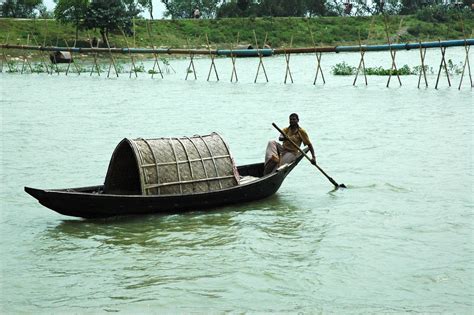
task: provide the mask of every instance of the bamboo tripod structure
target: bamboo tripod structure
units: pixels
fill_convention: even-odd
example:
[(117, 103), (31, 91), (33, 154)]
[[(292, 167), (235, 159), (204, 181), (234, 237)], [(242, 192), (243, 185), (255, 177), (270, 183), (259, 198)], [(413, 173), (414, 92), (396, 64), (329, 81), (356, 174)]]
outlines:
[[(75, 58), (73, 58), (73, 54), (71, 50), (70, 55), (71, 53), (71, 60), (68, 64), (68, 66), (66, 70), (66, 75), (67, 77), (70, 67), (71, 63), (73, 63), (77, 73), (79, 76), (81, 73), (81, 71), (77, 64), (76, 65)], [(69, 47), (68, 43), (66, 39), (64, 39), (65, 42), (68, 48), (70, 48)], [(73, 47), (77, 46), (76, 45), (76, 42), (75, 40)]]
[(128, 41), (124, 32), (123, 29), (120, 28), (122, 34), (125, 40), (126, 45), (129, 50), (129, 55), (131, 63), (131, 67), (129, 73), (129, 78), (131, 78), (132, 74), (132, 70), (134, 73), (136, 78), (138, 77), (137, 73), (137, 69), (134, 57), (133, 56), (130, 52), (129, 45)]
[(461, 88), (466, 66), (467, 65), (471, 88), (473, 88), (474, 87), (472, 78), (470, 65), (469, 60), (469, 56), (470, 46), (467, 45), (466, 35), (464, 27), (464, 23), (461, 14), (460, 16), (461, 24), (464, 40), (464, 47), (466, 55), (463, 66), (463, 68), (460, 81), (458, 88), (459, 91)]
[[(355, 86), (361, 67), (364, 75), (365, 83), (366, 87), (368, 84), (368, 82), (366, 74), (366, 69), (364, 57), (366, 52), (365, 49), (362, 48), (362, 44), (360, 35), (360, 31), (359, 29), (358, 36), (359, 48), (361, 57), (356, 73), (353, 83), (353, 86)], [(367, 42), (369, 42), (371, 35), (373, 25), (374, 21), (374, 17), (372, 17), (371, 22), (369, 28), (367, 39)]]
[(471, 71), (469, 60), (469, 56), (470, 46), (466, 46), (468, 45), (466, 43), (464, 47), (465, 49), (466, 55), (464, 63), (460, 81), (458, 89), (459, 91), (461, 88), (466, 66), (467, 64), (469, 78), (470, 80), (470, 85), (472, 89), (474, 87)]
[[(236, 69), (236, 57), (233, 52), (232, 44), (231, 42), (230, 48), (231, 54), (230, 54), (232, 65), (232, 70), (230, 82), (231, 82), (232, 84), (233, 80), (235, 74), (235, 79), (237, 83), (238, 81), (238, 79)], [(240, 33), (238, 32), (237, 34), (236, 47), (238, 47), (239, 41), (239, 37)]]
[[(152, 75), (152, 79), (153, 79), (156, 72), (155, 69), (156, 66), (158, 68), (158, 72), (157, 73), (159, 73), (162, 79), (164, 78), (163, 75), (158, 59), (156, 52), (153, 52), (154, 60), (152, 71), (151, 70)], [(151, 26), (147, 19), (147, 31), (149, 38), (150, 42), (152, 42), (151, 33)], [(154, 46), (153, 44), (153, 50), (157, 49), (156, 48), (155, 44)]]
[[(193, 60), (194, 60), (194, 54), (191, 50), (190, 53), (190, 63), (188, 67), (186, 72), (186, 76), (185, 80), (187, 80), (189, 73), (190, 72), (192, 71), (193, 72), (194, 76), (194, 79), (197, 80), (196, 72)], [(188, 44), (188, 48), (189, 46), (189, 39), (187, 40)], [(192, 66), (192, 70), (191, 69)]]
[[(358, 76), (362, 66), (362, 71), (364, 75), (365, 83), (366, 87), (368, 85), (368, 81), (367, 80), (365, 63), (364, 59), (365, 51), (362, 47), (360, 36), (360, 32), (359, 30), (358, 37), (359, 45), (360, 49), (360, 53), (361, 57), (356, 73), (353, 83), (353, 86), (355, 86)], [(370, 35), (370, 30), (369, 32), (369, 37)]]
[(321, 67), (321, 63), (322, 53), (317, 51), (316, 44), (312, 31), (310, 29), (310, 33), (314, 48), (315, 52), (316, 60), (316, 70), (315, 77), (313, 81), (313, 85), (317, 85), (316, 84), (318, 77), (319, 71), (321, 74), (321, 76), (324, 84), (326, 83), (325, 80), (323, 72)]
[[(41, 63), (45, 69), (48, 74), (50, 74), (48, 65), (47, 64), (47, 57), (45, 53), (43, 52), (41, 52)], [(36, 39), (36, 38), (33, 34), (33, 39), (36, 45), (39, 45), (37, 40)], [(44, 43), (46, 39), (44, 37)], [(52, 73), (52, 68), (51, 70), (51, 75)]]
[[(91, 68), (90, 75), (91, 77), (95, 69), (97, 72), (98, 76), (100, 76), (100, 68), (97, 62), (97, 52), (93, 52), (92, 54), (94, 63), (92, 67)], [(88, 37), (90, 48), (94, 48), (92, 40), (89, 34)], [(97, 49), (99, 46), (99, 42), (97, 42), (96, 47)]]
[[(291, 81), (291, 83), (294, 83), (290, 68), (290, 53), (287, 53), (286, 49), (284, 54), (286, 63), (286, 70), (285, 74), (284, 83), (285, 85), (287, 83), (287, 79), (289, 75), (289, 77)], [(292, 35), (290, 42), (290, 48), (292, 48), (293, 41), (293, 37)]]
[(426, 48), (422, 48), (421, 44), (421, 40), (420, 43), (420, 49), (419, 47), (421, 63), (419, 76), (418, 83), (418, 88), (420, 88), (420, 85), (422, 76), (424, 77), (425, 85), (425, 87), (428, 87), (428, 84), (426, 74), (426, 69), (425, 62), (424, 64), (427, 49)]
[[(5, 52), (5, 48), (2, 48), (2, 60), (1, 64), (0, 73), (4, 72), (3, 71), (4, 63), (6, 63), (8, 68), (8, 71), (12, 71), (11, 65), (9, 64), (7, 56)], [(5, 45), (7, 43), (8, 43), (9, 36), (9, 32), (6, 37)]]
[(107, 35), (105, 35), (105, 38), (108, 50), (109, 51), (110, 61), (107, 77), (108, 79), (110, 76), (110, 74), (112, 66), (113, 66), (116, 76), (119, 77), (119, 73), (116, 66), (115, 60), (111, 51), (111, 49)]
[[(266, 82), (269, 82), (268, 77), (266, 72), (265, 67), (263, 63), (263, 56), (260, 50), (259, 49), (258, 43), (255, 31), (254, 29), (253, 33), (256, 45), (256, 48), (258, 51), (259, 62), (256, 75), (255, 77), (254, 84), (255, 82), (256, 84), (259, 73), (260, 67), (262, 67), (266, 80)], [(267, 35), (266, 33), (263, 47), (264, 47), (267, 41)]]
[[(29, 68), (32, 74), (33, 72), (33, 70), (31, 64), (28, 59), (26, 55), (26, 53), (24, 57), (23, 55), (23, 61), (21, 71), (21, 73), (22, 75), (25, 68), (25, 62)], [(28, 33), (27, 40), (27, 44), (28, 46), (30, 40), (30, 36)]]
[(451, 86), (450, 77), (449, 79), (449, 74), (445, 58), (446, 48), (447, 47), (440, 47), (441, 51), (441, 60), (437, 77), (435, 88), (436, 90), (438, 87), (438, 85), (441, 73), (443, 68), (444, 68), (446, 75), (449, 87)]
[[(57, 63), (53, 63), (53, 64), (55, 68), (57, 76), (58, 75), (60, 74), (59, 67)], [(56, 47), (58, 44), (59, 39), (57, 35), (56, 40)], [(53, 66), (51, 66), (51, 74), (53, 74)]]
[(401, 80), (399, 76), (398, 70), (396, 64), (395, 57), (396, 59), (396, 51), (392, 49), (392, 42), (391, 42), (388, 30), (388, 25), (387, 16), (385, 15), (384, 14), (385, 30), (388, 44), (392, 62), (390, 71), (389, 76), (386, 87), (389, 87), (392, 75), (392, 71), (396, 70), (395, 71), (396, 75), (398, 79), (400, 86), (402, 86)]
[(210, 55), (211, 59), (211, 63), (207, 79), (208, 82), (210, 80), (210, 76), (212, 71), (213, 68), (214, 70), (217, 81), (219, 81), (219, 77), (217, 71), (214, 60), (215, 59), (215, 55), (211, 53), (211, 48), (207, 33), (206, 34), (206, 40)]

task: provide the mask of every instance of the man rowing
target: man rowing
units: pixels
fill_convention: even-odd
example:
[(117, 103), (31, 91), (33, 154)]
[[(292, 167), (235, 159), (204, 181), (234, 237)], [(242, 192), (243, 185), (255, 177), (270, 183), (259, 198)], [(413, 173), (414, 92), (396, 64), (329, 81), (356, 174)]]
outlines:
[(284, 142), (281, 144), (276, 141), (272, 140), (268, 142), (265, 155), (264, 175), (271, 173), (281, 165), (293, 162), (296, 158), (298, 154), (298, 149), (291, 142), (295, 143), (299, 147), (302, 143), (307, 146), (312, 156), (311, 163), (316, 166), (316, 156), (312, 144), (306, 131), (299, 126), (299, 117), (295, 112), (289, 115), (289, 126), (282, 130), (291, 141), (288, 140), (282, 135), (280, 135), (279, 140)]

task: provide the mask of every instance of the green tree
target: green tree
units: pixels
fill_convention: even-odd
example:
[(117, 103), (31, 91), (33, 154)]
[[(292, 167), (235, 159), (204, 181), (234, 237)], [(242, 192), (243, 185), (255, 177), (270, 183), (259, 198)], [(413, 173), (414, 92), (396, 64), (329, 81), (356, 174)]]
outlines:
[(35, 10), (40, 8), (40, 5), (42, 5), (43, 0), (5, 0), (1, 6), (2, 17), (23, 18), (31, 18), (35, 17)]
[(82, 25), (83, 26), (88, 29), (98, 29), (102, 37), (104, 43), (108, 41), (109, 35), (110, 32), (121, 29), (129, 36), (132, 32), (132, 19), (137, 15), (136, 6), (132, 6), (130, 1), (126, 2), (121, 0), (92, 0), (86, 12)]
[(62, 23), (70, 23), (74, 25), (76, 30), (75, 37), (77, 41), (79, 28), (86, 15), (87, 10), (91, 0), (55, 0), (56, 6), (54, 10), (54, 15), (57, 20)]
[(221, 1), (219, 0), (161, 0), (165, 6), (166, 10), (164, 14), (165, 17), (170, 17), (173, 19), (186, 18), (190, 18), (195, 8), (197, 8), (200, 10), (202, 17), (207, 18), (212, 18), (216, 16), (218, 6)]

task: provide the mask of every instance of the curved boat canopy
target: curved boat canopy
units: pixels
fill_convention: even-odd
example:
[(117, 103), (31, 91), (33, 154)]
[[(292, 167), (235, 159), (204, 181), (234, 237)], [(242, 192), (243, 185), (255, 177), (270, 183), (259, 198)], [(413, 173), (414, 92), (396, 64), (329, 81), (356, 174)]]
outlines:
[(227, 145), (218, 133), (213, 133), (209, 135), (178, 138), (138, 139), (123, 139), (117, 146), (111, 158), (104, 185), (104, 193), (126, 195), (148, 195), (187, 194), (197, 192), (207, 192), (232, 187), (238, 185), (238, 176), (236, 168)]

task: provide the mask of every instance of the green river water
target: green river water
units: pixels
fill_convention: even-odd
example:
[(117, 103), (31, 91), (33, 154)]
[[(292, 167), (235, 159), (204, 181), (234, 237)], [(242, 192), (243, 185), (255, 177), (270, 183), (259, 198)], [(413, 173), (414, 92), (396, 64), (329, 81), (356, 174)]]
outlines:
[[(259, 59), (237, 59), (238, 83), (230, 83), (231, 59), (216, 60), (220, 82), (206, 82), (210, 61), (204, 58), (195, 60), (198, 80), (184, 80), (189, 60), (170, 60), (174, 70), (162, 80), (141, 73), (136, 80), (123, 73), (117, 80), (92, 75), (0, 74), (1, 106), (1, 164), (0, 313), (5, 314), (52, 314), (247, 313), (360, 314), (399, 313), (429, 313), (472, 314), (474, 297), (473, 174), (473, 94), (467, 77), (458, 91), (459, 75), (451, 76), (453, 87), (449, 88), (446, 78), (441, 76), (439, 90), (434, 89), (437, 74), (429, 74), (429, 88), (417, 89), (418, 76), (403, 76), (400, 88), (395, 77), (386, 89), (387, 77), (370, 77), (366, 87), (360, 77), (356, 87), (352, 86), (353, 78), (330, 75), (330, 66), (343, 61), (357, 67), (359, 54), (323, 55), (322, 64), (327, 83), (322, 85), (321, 77), (313, 87), (315, 56), (291, 56), (291, 69), (295, 84), (283, 84), (286, 63), (283, 56), (263, 59), (270, 81), (266, 84), (262, 75), (253, 83)], [(194, 211), (178, 215), (129, 217), (87, 220), (63, 216), (43, 207), (23, 191), (23, 187), (62, 188), (102, 184), (112, 152), (122, 138), (185, 136), (218, 132), (227, 142), (238, 165), (262, 161), (267, 141), (278, 136), (271, 123), (285, 126), (292, 111), (300, 114), (300, 125), (308, 131), (317, 152), (319, 165), (334, 179), (350, 188), (334, 191), (331, 184), (305, 160), (287, 177), (277, 194), (265, 200), (208, 211)], [(366, 65), (390, 67), (391, 60), (388, 52), (365, 54)], [(419, 65), (419, 51), (397, 52), (397, 64)], [(439, 50), (428, 50), (426, 62), (437, 71), (441, 56)], [(458, 63), (464, 60), (464, 48), (448, 48), (447, 57)]]

